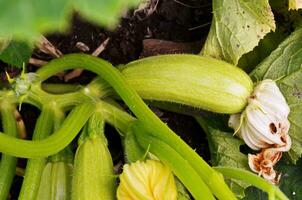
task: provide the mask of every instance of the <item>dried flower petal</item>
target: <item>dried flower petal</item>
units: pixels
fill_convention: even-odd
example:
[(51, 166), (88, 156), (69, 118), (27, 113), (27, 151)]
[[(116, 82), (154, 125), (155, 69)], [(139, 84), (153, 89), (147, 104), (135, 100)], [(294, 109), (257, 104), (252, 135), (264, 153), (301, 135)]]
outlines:
[(281, 159), (283, 153), (273, 148), (269, 148), (271, 149), (265, 149), (256, 155), (249, 154), (248, 156), (249, 166), (251, 170), (258, 174), (267, 180), (275, 184), (277, 184), (280, 178), (280, 175), (276, 173), (276, 172), (273, 168), (277, 162)]

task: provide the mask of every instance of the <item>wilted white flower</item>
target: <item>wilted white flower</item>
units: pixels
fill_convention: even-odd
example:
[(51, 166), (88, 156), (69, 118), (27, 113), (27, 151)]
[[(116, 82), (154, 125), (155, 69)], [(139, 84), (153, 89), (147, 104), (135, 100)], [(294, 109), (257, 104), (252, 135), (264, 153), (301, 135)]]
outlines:
[[(264, 148), (288, 146), (289, 139), (284, 140), (285, 135), (287, 135), (290, 125), (290, 124), (287, 118), (290, 111), (289, 107), (286, 102), (286, 101), (275, 82), (271, 80), (264, 80), (255, 88), (253, 94), (249, 97), (247, 106), (245, 110), (240, 114), (235, 114), (230, 116), (229, 122), (229, 126), (233, 128), (236, 134), (243, 139), (248, 146), (254, 150), (259, 150)], [(281, 150), (286, 151), (282, 147)]]
[(176, 186), (173, 175), (170, 169), (159, 161), (151, 160), (147, 160), (146, 162), (140, 161), (130, 164), (126, 164), (123, 168), (123, 172), (120, 176), (120, 184), (117, 190), (117, 198), (120, 200), (139, 200), (143, 199), (154, 200), (159, 200), (163, 199), (170, 200), (177, 200), (177, 191)]
[(255, 155), (251, 154), (248, 155), (249, 167), (253, 171), (272, 183), (277, 184), (280, 179), (280, 175), (274, 169), (274, 167), (281, 158), (283, 152), (289, 151), (291, 146), (291, 139), (288, 133), (290, 126), (288, 119), (287, 120), (290, 110), (285, 99), (275, 82), (271, 80), (264, 80), (255, 87), (253, 94), (249, 97), (247, 106), (241, 114), (237, 114), (231, 115), (229, 122), (229, 126), (235, 130), (235, 134), (244, 140), (249, 147), (254, 150), (261, 150), (261, 152)]

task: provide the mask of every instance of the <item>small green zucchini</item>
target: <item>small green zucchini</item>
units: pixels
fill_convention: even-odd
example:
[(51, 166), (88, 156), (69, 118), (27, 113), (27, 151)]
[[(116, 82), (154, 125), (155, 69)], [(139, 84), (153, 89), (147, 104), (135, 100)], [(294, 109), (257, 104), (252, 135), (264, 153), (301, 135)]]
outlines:
[(113, 200), (117, 198), (115, 198), (116, 184), (116, 178), (114, 172), (113, 162), (109, 151), (107, 145), (107, 141), (104, 135), (104, 122), (101, 116), (98, 112), (92, 115), (83, 131), (81, 136), (79, 139), (79, 146), (77, 149), (74, 162), (74, 174), (72, 182), (72, 200)]
[(181, 55), (165, 55), (150, 57), (131, 62), (123, 67), (121, 70), (127, 81), (144, 99), (153, 100), (173, 102), (187, 105), (219, 113), (226, 113), (230, 114), (239, 112), (245, 107), (247, 100), (253, 89), (253, 83), (249, 76), (244, 71), (237, 67), (222, 61), (208, 57), (193, 55), (179, 54)]

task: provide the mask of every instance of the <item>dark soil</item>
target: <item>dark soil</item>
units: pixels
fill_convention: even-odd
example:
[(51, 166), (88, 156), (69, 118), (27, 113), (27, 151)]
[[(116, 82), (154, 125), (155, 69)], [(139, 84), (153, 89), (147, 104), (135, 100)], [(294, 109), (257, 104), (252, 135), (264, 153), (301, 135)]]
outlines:
[[(142, 11), (135, 14), (133, 11), (127, 13), (121, 20), (120, 24), (115, 30), (111, 31), (105, 29), (86, 22), (77, 15), (74, 16), (70, 30), (67, 34), (53, 34), (46, 36), (49, 41), (61, 51), (65, 54), (77, 52), (82, 52), (76, 46), (77, 42), (81, 42), (87, 45), (89, 49), (86, 53), (91, 53), (105, 40), (109, 37), (110, 39), (106, 49), (98, 56), (109, 61), (115, 65), (123, 64), (139, 58), (143, 56), (148, 56), (156, 54), (189, 52), (187, 53), (198, 53), (209, 29), (209, 24), (211, 21), (211, 6), (209, 2), (205, 0), (178, 0), (160, 0), (155, 11), (149, 17)], [(164, 121), (194, 149), (204, 158), (209, 161), (209, 151), (205, 135), (199, 125), (195, 122), (194, 118), (188, 116), (160, 110), (160, 117)], [(116, 164), (124, 159), (119, 137), (114, 128), (108, 126), (106, 130), (109, 142), (109, 146)], [(39, 112), (31, 107), (24, 105), (21, 113), (27, 125), (32, 127), (27, 127), (28, 133), (32, 132), (34, 124)], [(85, 71), (81, 76), (70, 81), (73, 83), (88, 83), (94, 75)], [(33, 55), (34, 58), (51, 61), (52, 57), (36, 50)], [(11, 194), (11, 199), (16, 199), (20, 182), (23, 179), (17, 178)], [(53, 77), (50, 81), (57, 82), (64, 82), (57, 77)], [(29, 66), (28, 70), (33, 72), (37, 68), (33, 66)], [(154, 4), (157, 2), (152, 0)]]

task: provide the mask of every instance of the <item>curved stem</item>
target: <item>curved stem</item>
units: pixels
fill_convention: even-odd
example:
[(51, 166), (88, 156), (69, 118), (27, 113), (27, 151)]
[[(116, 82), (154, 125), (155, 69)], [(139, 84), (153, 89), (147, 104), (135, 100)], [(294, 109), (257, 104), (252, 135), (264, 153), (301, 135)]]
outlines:
[[(0, 199), (7, 199), (11, 184), (15, 175), (17, 160), (18, 159), (9, 155), (3, 154), (1, 159), (0, 166)], [(4, 100), (0, 103), (1, 114), (4, 133), (5, 133), (10, 137), (17, 137), (18, 133), (18, 131), (16, 121), (14, 114), (14, 109), (15, 109), (14, 105), (10, 104)]]
[(143, 135), (139, 133), (146, 131), (143, 128), (138, 121), (133, 125), (132, 129), (137, 139), (144, 149), (149, 149), (150, 152), (154, 154), (163, 162), (168, 166), (187, 188), (190, 192), (194, 198), (194, 199), (199, 200), (205, 199), (214, 200), (215, 198), (210, 190), (203, 180), (183, 157), (178, 154), (175, 150), (168, 145), (161, 141), (157, 138), (151, 136), (147, 133)]
[[(88, 55), (80, 54), (71, 54), (52, 61), (36, 72), (42, 81), (59, 72), (77, 67), (83, 68), (94, 72), (103, 78), (108, 84), (112, 86), (125, 102), (130, 109), (143, 124), (146, 130), (155, 137), (159, 138), (179, 153), (193, 168), (203, 179), (205, 182), (209, 182), (213, 176), (217, 172), (210, 167), (202, 158), (183, 141), (170, 130), (167, 125), (162, 122), (148, 107), (142, 100), (135, 90), (131, 87), (129, 85), (118, 70), (114, 68), (111, 64), (105, 61)], [(212, 192), (220, 199), (229, 199), (230, 195), (233, 194), (232, 199), (236, 199), (234, 195), (225, 183), (226, 182), (219, 182), (218, 185), (210, 185)], [(219, 189), (217, 191), (217, 186), (227, 191), (227, 194), (221, 194)]]
[[(237, 168), (227, 167), (214, 167), (216, 170), (220, 172), (224, 175), (230, 178), (232, 178), (240, 180), (247, 182), (264, 191), (268, 193), (269, 195), (270, 196), (275, 195), (281, 200), (288, 200), (288, 199), (285, 194), (280, 191), (280, 190), (277, 186), (273, 185), (262, 178), (248, 171)], [(269, 197), (272, 198), (274, 197)]]
[(30, 158), (45, 157), (53, 154), (58, 152), (68, 145), (74, 138), (84, 125), (94, 111), (95, 109), (95, 104), (89, 103), (83, 103), (73, 109), (63, 123), (60, 129), (50, 136), (48, 138), (37, 141), (30, 141), (12, 138), (0, 132), (0, 152), (6, 153), (17, 157)]

